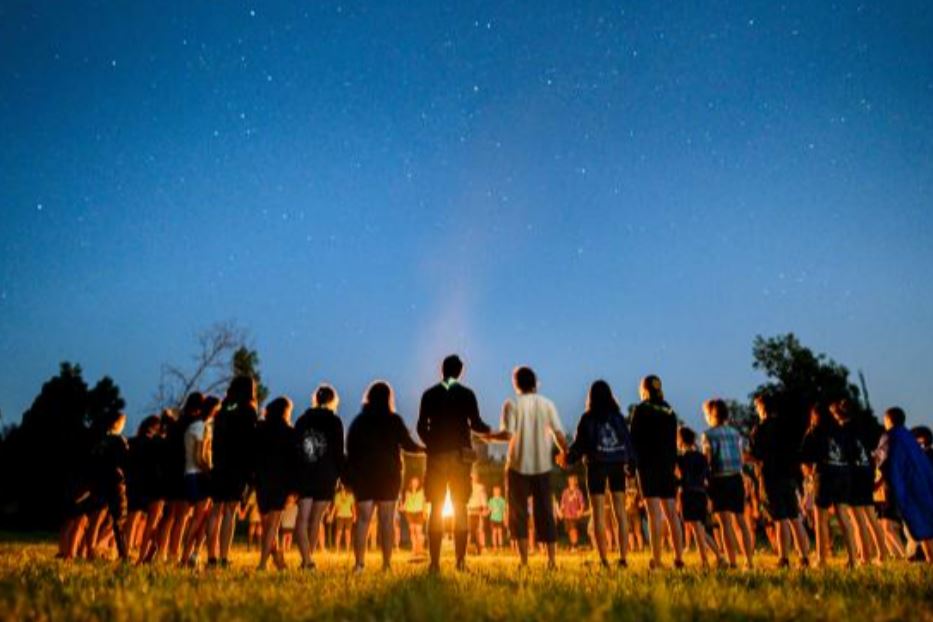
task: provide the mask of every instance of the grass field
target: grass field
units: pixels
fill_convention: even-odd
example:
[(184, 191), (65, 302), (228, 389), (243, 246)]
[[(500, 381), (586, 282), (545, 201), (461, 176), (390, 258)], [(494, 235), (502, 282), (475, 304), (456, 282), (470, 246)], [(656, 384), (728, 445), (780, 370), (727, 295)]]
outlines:
[[(0, 620), (104, 619), (109, 620), (169, 619), (176, 620), (240, 619), (271, 620), (522, 620), (580, 622), (584, 620), (691, 620), (724, 619), (831, 620), (933, 620), (933, 577), (929, 566), (899, 563), (883, 568), (811, 571), (757, 570), (753, 572), (648, 571), (645, 555), (632, 555), (629, 570), (599, 571), (588, 554), (562, 555), (557, 572), (547, 572), (542, 558), (533, 559), (530, 570), (520, 574), (512, 555), (472, 557), (467, 572), (455, 573), (449, 559), (440, 578), (426, 575), (426, 564), (413, 562), (405, 552), (397, 554), (391, 574), (380, 571), (378, 558), (372, 553), (364, 575), (352, 575), (348, 556), (331, 554), (320, 555), (315, 573), (292, 570), (259, 574), (254, 571), (255, 555), (239, 550), (231, 568), (224, 570), (185, 570), (163, 566), (151, 568), (121, 567), (112, 562), (64, 563), (54, 560), (52, 544), (0, 541)], [(761, 566), (774, 565), (774, 559), (761, 558)], [(296, 565), (294, 551), (288, 562)]]

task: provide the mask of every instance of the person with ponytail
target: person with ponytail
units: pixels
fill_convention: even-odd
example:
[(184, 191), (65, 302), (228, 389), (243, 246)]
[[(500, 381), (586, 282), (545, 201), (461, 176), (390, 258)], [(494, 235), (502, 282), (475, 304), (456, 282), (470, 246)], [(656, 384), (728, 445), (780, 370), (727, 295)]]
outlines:
[(641, 401), (636, 407), (631, 417), (631, 432), (633, 444), (638, 460), (637, 473), (639, 485), (648, 512), (649, 535), (652, 557), (650, 563), (651, 569), (662, 568), (661, 556), (664, 521), (669, 525), (674, 551), (676, 568), (682, 568), (684, 543), (682, 526), (676, 508), (677, 481), (675, 474), (677, 459), (677, 416), (669, 404), (665, 401), (660, 378), (650, 374), (642, 380), (640, 388)]
[(211, 511), (208, 526), (208, 565), (228, 566), (229, 553), (234, 536), (236, 515), (239, 505), (246, 500), (249, 486), (254, 477), (255, 435), (259, 420), (255, 379), (251, 376), (237, 376), (231, 382), (220, 410), (214, 419), (212, 453), (213, 464), (211, 493), (214, 504)]

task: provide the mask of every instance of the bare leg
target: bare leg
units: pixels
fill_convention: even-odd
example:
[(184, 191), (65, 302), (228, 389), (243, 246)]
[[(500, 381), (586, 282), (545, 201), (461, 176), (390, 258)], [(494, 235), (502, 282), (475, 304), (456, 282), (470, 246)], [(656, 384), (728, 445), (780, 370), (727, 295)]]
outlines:
[(357, 522), (355, 528), (355, 535), (353, 545), (355, 557), (355, 570), (360, 571), (364, 568), (366, 547), (368, 536), (370, 522), (374, 509), (374, 504), (371, 500), (370, 501), (357, 502)]
[(748, 522), (743, 515), (737, 514), (733, 516), (739, 530), (742, 540), (742, 546), (746, 559), (746, 568), (751, 569), (754, 565), (754, 539)]
[(628, 530), (627, 517), (625, 511), (625, 492), (612, 492), (612, 509), (616, 519), (618, 534), (619, 560), (624, 563), (627, 559), (628, 549)]
[(311, 517), (313, 502), (312, 498), (301, 498), (298, 503), (298, 512), (295, 527), (295, 538), (300, 554), (302, 567), (310, 567), (311, 565), (309, 536), (308, 531), (308, 523)]
[(856, 562), (856, 548), (854, 531), (855, 527), (852, 523), (850, 518), (849, 507), (844, 504), (836, 505), (836, 515), (841, 525), (848, 557), (848, 562), (850, 566), (854, 566)]
[(662, 534), (663, 528), (662, 520), (661, 499), (652, 497), (645, 499), (648, 516), (649, 543), (651, 548), (652, 564), (659, 567), (661, 563)]
[(663, 499), (661, 505), (662, 511), (670, 531), (673, 549), (674, 549), (675, 563), (679, 565), (682, 564), (684, 541), (683, 530), (674, 499)]
[(262, 536), (261, 555), (258, 570), (265, 570), (268, 560), (277, 544), (278, 533), (281, 517), (281, 511), (272, 511), (262, 516)]
[(716, 517), (722, 531), (725, 551), (730, 566), (735, 566), (738, 547), (733, 527), (733, 515), (728, 512), (717, 512)]
[(394, 544), (394, 519), (396, 502), (392, 501), (380, 501), (378, 504), (378, 512), (379, 526), (381, 533), (381, 545), (383, 561), (383, 570), (389, 570), (391, 565), (391, 560)]
[(797, 551), (801, 558), (802, 563), (805, 559), (808, 563), (810, 552), (810, 543), (809, 536), (805, 529), (802, 518), (799, 517), (791, 521), (791, 525)]
[(323, 548), (323, 532), (321, 528), (323, 517), (329, 506), (329, 502), (325, 501), (314, 501), (312, 505), (308, 531), (310, 548), (309, 561), (311, 557), (318, 548)]
[(590, 498), (593, 517), (596, 546), (601, 561), (604, 565), (608, 565), (607, 554), (607, 542), (605, 522), (605, 496), (602, 494), (592, 494)]

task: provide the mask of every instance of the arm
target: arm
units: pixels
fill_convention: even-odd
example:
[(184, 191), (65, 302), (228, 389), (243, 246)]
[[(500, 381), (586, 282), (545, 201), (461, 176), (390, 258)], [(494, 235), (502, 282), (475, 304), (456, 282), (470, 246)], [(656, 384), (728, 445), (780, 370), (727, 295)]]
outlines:
[(586, 444), (584, 440), (585, 435), (585, 419), (588, 416), (584, 413), (577, 425), (576, 433), (573, 442), (566, 451), (564, 461), (566, 465), (572, 465), (578, 462), (586, 453)]
[(428, 392), (426, 391), (422, 396), (420, 404), (418, 421), (416, 427), (417, 432), (422, 441), (427, 444), (429, 443), (430, 429), (430, 417), (429, 406), (427, 402)]
[(478, 406), (475, 395), (471, 390), (468, 394), (468, 421), (470, 429), (475, 433), (481, 436), (485, 437), (491, 434), (491, 428), (481, 419)]
[(409, 431), (402, 420), (398, 415), (395, 415), (397, 424), (397, 435), (398, 443), (404, 452), (416, 454), (425, 453), (425, 448), (413, 440)]
[(503, 405), (500, 418), (500, 431), (495, 436), (497, 437), (494, 439), (502, 442), (509, 442), (513, 435), (511, 431), (512, 424), (513, 410), (514, 406), (511, 400), (506, 400)]
[(569, 448), (563, 428), (556, 409), (552, 404), (549, 410), (549, 416), (550, 420), (549, 425), (554, 441), (562, 452), (566, 453)]

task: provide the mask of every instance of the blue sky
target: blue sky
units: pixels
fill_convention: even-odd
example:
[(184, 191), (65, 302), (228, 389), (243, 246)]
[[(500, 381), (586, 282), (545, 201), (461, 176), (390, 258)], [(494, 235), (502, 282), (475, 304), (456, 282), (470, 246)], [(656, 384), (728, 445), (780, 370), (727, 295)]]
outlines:
[(4, 2), (0, 7), (0, 403), (5, 422), (16, 421), (61, 359), (81, 362), (91, 380), (108, 373), (122, 386), (133, 419), (147, 411), (163, 362), (186, 362), (199, 329), (232, 318), (251, 332), (267, 385), (303, 404), (318, 381), (334, 381), (351, 416), (368, 381), (383, 376), (398, 389), (399, 410), (410, 419), (443, 354), (461, 351), (488, 420), (510, 393), (509, 372), (519, 362), (534, 365), (568, 426), (575, 425), (589, 381), (605, 376), (624, 402), (635, 401), (638, 378), (651, 371), (664, 377), (670, 399), (687, 421), (700, 426), (699, 403), (709, 396), (744, 397), (763, 379), (750, 368), (753, 336), (795, 331), (805, 343), (866, 374), (875, 407), (901, 403), (913, 421), (933, 422), (933, 248), (933, 6), (924, 2), (570, 3), (430, 2), (166, 3)]

